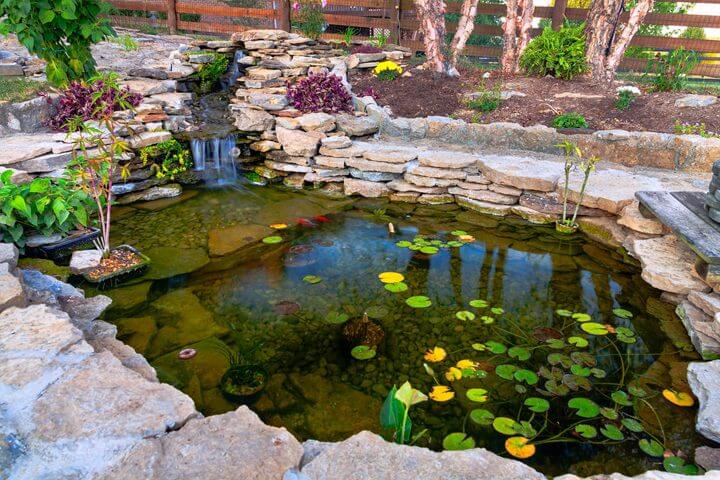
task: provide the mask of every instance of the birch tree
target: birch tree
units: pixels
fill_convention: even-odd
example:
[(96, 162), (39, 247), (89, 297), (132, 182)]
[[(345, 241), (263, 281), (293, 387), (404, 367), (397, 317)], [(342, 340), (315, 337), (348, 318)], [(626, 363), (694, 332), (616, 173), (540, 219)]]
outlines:
[(507, 10), (506, 17), (502, 27), (503, 31), (503, 51), (501, 61), (502, 70), (504, 75), (513, 75), (519, 72), (519, 60), (530, 40), (534, 10), (534, 5), (533, 0), (506, 0)]

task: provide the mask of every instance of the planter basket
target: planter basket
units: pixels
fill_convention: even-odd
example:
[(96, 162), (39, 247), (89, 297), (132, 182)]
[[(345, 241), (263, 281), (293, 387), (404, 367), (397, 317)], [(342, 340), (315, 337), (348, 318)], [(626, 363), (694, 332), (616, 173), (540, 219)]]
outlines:
[(68, 260), (74, 250), (84, 249), (88, 247), (92, 247), (92, 241), (100, 236), (100, 230), (92, 226), (91, 228), (72, 234), (55, 243), (34, 247), (25, 247), (25, 255), (29, 257), (42, 258), (46, 258), (57, 262), (64, 260)]
[[(219, 386), (222, 394), (227, 400), (235, 403), (248, 404), (252, 403), (256, 401), (264, 389), (268, 379), (268, 372), (262, 366), (256, 365), (244, 365), (231, 368), (226, 371), (221, 378)], [(232, 376), (248, 371), (248, 370), (263, 376), (263, 382), (253, 391), (246, 394), (240, 394), (227, 391), (224, 387), (227, 380)]]
[(564, 234), (571, 234), (576, 232), (578, 228), (578, 224), (572, 225), (568, 225), (563, 223), (559, 221), (556, 221), (555, 226), (556, 224), (556, 231), (557, 231)]
[(83, 278), (88, 282), (96, 284), (97, 288), (101, 290), (111, 288), (123, 282), (142, 275), (146, 270), (151, 262), (149, 258), (130, 245), (120, 245), (112, 250), (128, 250), (143, 258), (141, 263), (115, 271), (98, 278), (91, 278), (87, 273), (83, 274)]

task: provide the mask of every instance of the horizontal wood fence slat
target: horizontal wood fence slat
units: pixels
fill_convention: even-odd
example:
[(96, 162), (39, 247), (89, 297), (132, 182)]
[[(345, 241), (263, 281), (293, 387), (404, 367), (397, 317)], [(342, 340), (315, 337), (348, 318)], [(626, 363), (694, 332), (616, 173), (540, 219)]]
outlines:
[[(291, 16), (289, 0), (267, 0), (243, 1), (241, 6), (230, 5), (230, 0), (108, 0), (117, 10), (109, 17), (116, 25), (166, 27), (171, 31), (178, 29), (192, 32), (225, 35), (253, 28), (288, 28)], [(379, 31), (385, 31), (394, 42), (417, 51), (423, 51), (422, 37), (416, 17), (413, 0), (329, 0), (323, 15), (330, 28), (321, 38), (339, 40), (343, 38), (341, 32), (348, 27), (356, 28), (355, 40), (368, 39)], [(631, 46), (657, 51), (667, 51), (681, 47), (698, 52), (703, 59), (713, 58), (716, 53), (720, 62), (720, 40), (681, 38), (666, 36), (636, 35)], [(649, 13), (644, 21), (646, 25), (675, 28), (680, 27), (720, 28), (720, 15), (710, 15), (667, 13)], [(489, 39), (485, 46), (469, 44), (464, 51), (464, 55), (497, 59), (501, 53), (502, 28), (496, 24), (475, 24), (473, 31), (474, 35)], [(578, 8), (566, 8), (567, 1), (556, 0), (555, 6), (536, 7), (534, 17), (551, 20), (553, 28), (559, 28), (563, 19), (583, 21), (589, 10)], [(478, 3), (477, 15), (494, 16), (498, 22), (505, 14), (505, 4)], [(720, 77), (720, 65), (704, 62), (691, 72), (696, 75)], [(647, 65), (647, 59), (627, 58), (622, 61), (622, 68), (644, 71)], [(448, 14), (459, 14), (461, 4), (459, 0), (448, 0), (446, 5)], [(687, 1), (683, 0), (666, 0), (677, 3), (720, 4), (720, 0)], [(448, 20), (446, 24), (448, 34), (455, 34), (457, 22)], [(538, 35), (542, 29), (533, 27), (532, 36)]]

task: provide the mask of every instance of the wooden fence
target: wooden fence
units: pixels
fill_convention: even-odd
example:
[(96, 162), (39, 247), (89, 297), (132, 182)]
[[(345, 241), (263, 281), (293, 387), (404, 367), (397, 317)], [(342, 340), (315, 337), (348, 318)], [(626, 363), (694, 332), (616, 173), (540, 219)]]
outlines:
[[(276, 28), (289, 30), (291, 22), (290, 0), (109, 0), (118, 9), (111, 17), (115, 25), (152, 28), (220, 35), (253, 28)], [(391, 42), (420, 51), (423, 47), (414, 8), (413, 0), (329, 0), (324, 12), (328, 28), (323, 37), (329, 39), (340, 39), (345, 28), (352, 27), (357, 31), (356, 39), (366, 39), (379, 32), (389, 35)], [(693, 74), (720, 78), (720, 40), (715, 40), (636, 35), (631, 45), (657, 51), (667, 51), (681, 46), (699, 53), (704, 61), (693, 70)], [(495, 18), (494, 24), (476, 24), (472, 35), (484, 38), (483, 42), (470, 42), (464, 53), (469, 56), (494, 60), (500, 57), (502, 31), (498, 21), (505, 13), (505, 5), (501, 3), (479, 3), (477, 15)], [(679, 27), (720, 28), (720, 15), (704, 15), (669, 13), (649, 13), (644, 24), (665, 27)], [(584, 20), (588, 9), (567, 8), (567, 0), (556, 0), (552, 7), (536, 7), (534, 16), (543, 20), (558, 29), (565, 19)], [(626, 69), (643, 71), (648, 60), (638, 58), (625, 58), (622, 65)], [(449, 0), (447, 4), (448, 14), (459, 13), (460, 1)], [(446, 22), (448, 33), (453, 34), (458, 24), (450, 19)], [(705, 4), (716, 4), (720, 12), (720, 0), (701, 0)], [(533, 30), (533, 34), (539, 34), (540, 28)], [(668, 0), (677, 4), (681, 0)]]

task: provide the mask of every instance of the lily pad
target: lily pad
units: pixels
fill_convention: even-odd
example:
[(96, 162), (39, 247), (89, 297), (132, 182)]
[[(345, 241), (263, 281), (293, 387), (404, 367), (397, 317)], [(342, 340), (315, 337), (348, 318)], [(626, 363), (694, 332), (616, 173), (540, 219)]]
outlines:
[(324, 280), (320, 277), (315, 275), (307, 275), (303, 277), (303, 281), (307, 283), (313, 284), (317, 284), (323, 281)]
[(611, 440), (620, 441), (624, 439), (623, 433), (613, 424), (607, 424), (600, 428), (600, 432), (606, 437)]
[(465, 235), (469, 234), (465, 231), (461, 230), (455, 230), (451, 232), (452, 235), (457, 236)]
[(385, 284), (384, 288), (388, 291), (392, 292), (393, 293), (398, 293), (403, 292), (408, 290), (408, 285), (403, 282), (396, 282), (398, 283), (393, 283)]
[(346, 322), (349, 318), (348, 314), (343, 313), (333, 312), (329, 312), (325, 317), (325, 322), (332, 324), (342, 324)]
[(479, 351), (486, 351), (487, 349), (486, 345), (482, 343), (473, 343), (471, 346), (474, 350)]
[(485, 345), (492, 353), (497, 354), (502, 354), (506, 352), (508, 348), (504, 345), (498, 342), (492, 340), (490, 341), (485, 342)]
[(610, 420), (616, 420), (619, 416), (618, 412), (612, 408), (604, 407), (600, 409), (600, 411), (601, 415), (606, 418)]
[(632, 406), (633, 404), (629, 397), (627, 393), (621, 390), (619, 390), (612, 393), (611, 396), (612, 400), (616, 403), (623, 406)]
[(466, 450), (471, 449), (475, 447), (475, 442), (473, 438), (462, 432), (455, 432), (447, 435), (443, 440), (443, 448), (446, 450), (456, 451), (461, 450)]
[(565, 348), (566, 345), (564, 341), (560, 339), (550, 339), (546, 340), (546, 342), (549, 347), (555, 349), (561, 349)]
[(476, 316), (474, 313), (466, 310), (461, 310), (463, 311), (458, 311), (455, 315), (459, 320), (468, 321), (470, 321), (475, 320)]
[(583, 397), (576, 397), (568, 400), (568, 406), (573, 409), (577, 410), (576, 413), (579, 416), (583, 418), (593, 418), (597, 416), (600, 412), (600, 408), (595, 402), (590, 399)]
[(488, 398), (487, 394), (487, 390), (480, 388), (472, 388), (466, 391), (466, 395), (468, 399), (474, 402), (482, 403), (486, 402)]
[(425, 254), (432, 255), (438, 253), (439, 249), (437, 247), (431, 246), (425, 246), (420, 249), (420, 252)]
[(579, 348), (583, 348), (588, 346), (589, 343), (588, 340), (583, 337), (577, 336), (573, 336), (568, 338), (568, 343), (575, 346)]
[(597, 336), (607, 335), (609, 332), (606, 326), (602, 324), (594, 322), (587, 322), (581, 324), (581, 329), (586, 332), (593, 335), (599, 335)]
[(275, 244), (283, 242), (283, 238), (279, 236), (269, 236), (262, 239), (262, 242), (266, 244)]
[(495, 417), (493, 413), (488, 410), (484, 409), (473, 409), (470, 413), (470, 419), (474, 422), (480, 425), (491, 425)]
[(354, 347), (351, 351), (351, 356), (359, 360), (368, 360), (373, 358), (376, 354), (376, 350), (372, 348), (365, 345), (361, 345)]
[(560, 364), (565, 368), (570, 368), (574, 363), (571, 358), (564, 354), (555, 352), (556, 353), (550, 353), (547, 357), (548, 362), (552, 365), (556, 365)]
[(383, 283), (389, 284), (401, 282), (406, 278), (401, 274), (397, 272), (383, 272), (378, 275), (379, 280)]
[(432, 304), (431, 300), (425, 296), (413, 296), (406, 299), (406, 304), (413, 308), (429, 308)]
[(518, 360), (523, 361), (528, 360), (531, 356), (530, 352), (526, 348), (515, 346), (509, 349), (507, 353), (511, 358), (515, 358)]
[(668, 456), (663, 461), (663, 465), (666, 471), (670, 473), (680, 474), (685, 475), (700, 475), (700, 469), (696, 465), (692, 464), (686, 464), (684, 459), (676, 456)]
[(689, 407), (694, 405), (694, 401), (693, 397), (689, 394), (685, 392), (681, 392), (673, 390), (664, 389), (662, 393), (663, 397), (671, 403), (678, 406), (683, 407)]
[(469, 303), (470, 306), (474, 308), (485, 308), (489, 305), (487, 301), (486, 300), (478, 299), (474, 299), (476, 300), (471, 300)]
[(632, 312), (622, 308), (617, 308), (613, 310), (613, 314), (618, 317), (621, 318), (628, 319), (633, 317), (633, 316)]
[(637, 433), (645, 431), (642, 424), (636, 420), (631, 418), (624, 418), (621, 420), (621, 424), (630, 431)]
[(556, 314), (562, 317), (571, 317), (573, 314), (573, 312), (569, 310), (565, 309), (557, 309), (556, 312)]
[(501, 378), (508, 380), (512, 380), (514, 378), (513, 376), (518, 367), (508, 364), (503, 364), (496, 366), (495, 371), (496, 375)]
[(514, 419), (506, 417), (496, 417), (492, 423), (494, 429), (499, 433), (506, 435), (516, 435), (518, 432), (516, 427), (519, 427), (519, 425)]
[(524, 401), (524, 405), (528, 407), (532, 411), (537, 413), (541, 413), (545, 412), (549, 410), (550, 406), (549, 402), (545, 399), (537, 397), (529, 397)]
[(535, 445), (530, 444), (528, 438), (521, 436), (515, 436), (507, 439), (505, 443), (505, 448), (507, 452), (515, 458), (524, 459), (531, 457), (535, 454), (536, 450)]
[(515, 380), (526, 383), (529, 385), (535, 385), (539, 381), (539, 377), (535, 372), (525, 369), (520, 369), (514, 372), (514, 376)]
[(590, 376), (591, 372), (591, 369), (577, 364), (573, 364), (571, 368), (571, 372), (575, 375), (581, 376), (582, 377), (586, 377)]
[(595, 357), (589, 353), (585, 352), (581, 352), (572, 352), (570, 355), (571, 360), (578, 365), (582, 365), (590, 367), (594, 367), (597, 363), (597, 361)]
[(481, 316), (480, 319), (483, 323), (484, 324), (488, 325), (494, 323), (495, 319), (494, 318), (490, 316), (484, 315), (485, 316)]
[(389, 312), (387, 308), (383, 306), (379, 305), (375, 305), (367, 308), (365, 312), (370, 318), (379, 319), (383, 318), (387, 316)]
[(575, 427), (575, 431), (584, 438), (591, 439), (597, 437), (597, 429), (590, 425), (584, 424), (580, 424)]
[(590, 321), (592, 318), (589, 314), (585, 313), (574, 313), (573, 315), (572, 313), (572, 318), (579, 322), (583, 323), (584, 322)]
[(663, 457), (665, 449), (660, 443), (655, 440), (649, 439), (644, 439), (639, 440), (638, 444), (640, 449), (645, 453), (650, 456), (655, 457)]
[(492, 313), (496, 315), (501, 315), (505, 312), (504, 311), (502, 308), (498, 307), (492, 307), (491, 310)]
[(413, 244), (414, 243), (405, 240), (401, 241), (398, 241), (395, 245), (401, 248), (408, 248), (412, 246)]

